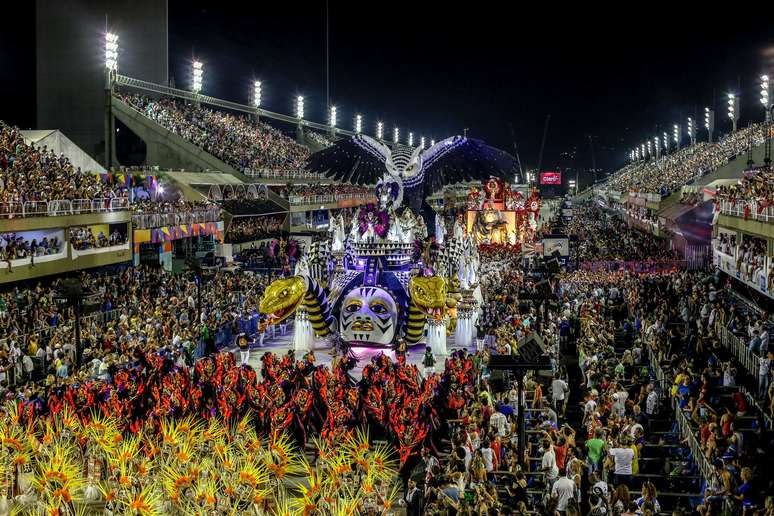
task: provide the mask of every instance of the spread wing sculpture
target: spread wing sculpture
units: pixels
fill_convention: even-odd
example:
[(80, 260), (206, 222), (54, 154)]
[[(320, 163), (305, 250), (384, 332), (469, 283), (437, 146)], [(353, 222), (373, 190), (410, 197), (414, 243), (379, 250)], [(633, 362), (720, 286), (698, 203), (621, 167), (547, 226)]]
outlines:
[(517, 166), (515, 158), (506, 152), (488, 145), (480, 140), (459, 136), (449, 137), (426, 149), (397, 145), (392, 148), (368, 136), (359, 134), (352, 137), (343, 139), (311, 156), (306, 167), (311, 171), (324, 174), (331, 179), (345, 183), (363, 185), (375, 185), (379, 183), (398, 184), (404, 203), (417, 213), (421, 213), (429, 230), (434, 227), (434, 212), (425, 199), (450, 184), (487, 179), (493, 177), (507, 179), (514, 176)]

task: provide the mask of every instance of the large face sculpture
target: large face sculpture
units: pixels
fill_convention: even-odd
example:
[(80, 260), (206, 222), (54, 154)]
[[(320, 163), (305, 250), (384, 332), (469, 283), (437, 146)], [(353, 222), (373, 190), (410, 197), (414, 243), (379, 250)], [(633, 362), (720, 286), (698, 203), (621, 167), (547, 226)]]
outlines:
[(383, 289), (376, 287), (359, 287), (351, 290), (345, 297), (341, 306), (340, 321), (340, 333), (343, 339), (348, 342), (359, 342), (384, 345), (390, 345), (395, 337), (398, 317), (397, 305), (391, 295)]

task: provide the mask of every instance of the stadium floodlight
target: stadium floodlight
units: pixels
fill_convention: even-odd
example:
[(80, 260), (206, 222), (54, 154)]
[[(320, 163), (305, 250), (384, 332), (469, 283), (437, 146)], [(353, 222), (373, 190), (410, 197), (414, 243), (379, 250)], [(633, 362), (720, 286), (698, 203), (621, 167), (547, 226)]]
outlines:
[(260, 108), (262, 99), (262, 86), (261, 81), (258, 80), (254, 81), (253, 96), (253, 105)]
[(105, 33), (105, 60), (106, 68), (111, 72), (117, 72), (118, 56), (118, 35), (113, 33)]
[(304, 98), (301, 94), (296, 97), (296, 118), (301, 119), (305, 118), (304, 117)]
[(393, 133), (393, 142), (395, 143), (399, 143), (399, 128), (397, 127), (395, 127)]
[(378, 123), (377, 121), (377, 138), (381, 140), (383, 139), (384, 132), (383, 131), (383, 124), (380, 120)]
[(652, 157), (653, 153), (652, 148), (652, 144), (650, 140), (648, 140), (647, 143), (647, 148), (648, 156), (651, 157)]
[(760, 100), (762, 105), (764, 106), (766, 121), (769, 122), (771, 115), (770, 110), (771, 106), (770, 99), (770, 84), (768, 75), (761, 75), (760, 79), (761, 81), (761, 96)]
[(669, 140), (667, 132), (663, 132), (663, 139), (662, 139), (664, 147), (664, 153), (667, 154), (669, 150), (670, 146), (670, 140)]
[(332, 128), (336, 127), (337, 121), (337, 110), (336, 106), (330, 106), (329, 120), (329, 124)]
[(693, 119), (689, 116), (687, 119), (687, 127), (686, 131), (689, 137), (691, 144), (695, 144), (696, 142), (696, 137), (694, 123)]
[(194, 60), (192, 64), (192, 91), (197, 94), (201, 92), (202, 88), (203, 78), (203, 63), (199, 61)]
[(433, 139), (431, 139), (430, 144), (431, 147), (435, 145), (435, 140)]
[(655, 157), (658, 159), (660, 156), (660, 150), (661, 152), (660, 144), (660, 140), (658, 136), (656, 136), (653, 141), (654, 141)]
[(413, 146), (413, 132), (409, 132), (408, 135), (408, 144), (409, 146)]
[(732, 122), (732, 131), (736, 131), (740, 113), (739, 112), (739, 97), (732, 93), (728, 93), (728, 116)]
[(425, 138), (426, 137), (422, 136), (420, 138), (420, 148), (424, 149), (425, 147)]
[(715, 114), (714, 110), (710, 109), (709, 107), (705, 107), (705, 116), (704, 114), (705, 127), (708, 133), (708, 140), (711, 144), (713, 138), (715, 119)]
[(646, 148), (644, 144), (641, 144), (641, 155), (644, 160), (646, 157)]
[(676, 149), (678, 150), (680, 149), (681, 139), (681, 132), (680, 127), (678, 124), (674, 124), (673, 127), (673, 139), (676, 146)]
[(361, 133), (362, 129), (362, 116), (358, 113), (355, 117), (355, 132), (357, 133)]

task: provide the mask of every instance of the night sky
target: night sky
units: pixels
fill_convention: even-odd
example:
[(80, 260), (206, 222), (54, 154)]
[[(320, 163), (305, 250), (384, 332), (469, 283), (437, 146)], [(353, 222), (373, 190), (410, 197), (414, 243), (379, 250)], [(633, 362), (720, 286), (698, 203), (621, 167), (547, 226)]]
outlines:
[[(591, 166), (590, 135), (598, 166), (609, 172), (622, 164), (632, 147), (692, 115), (703, 128), (703, 108), (716, 100), (718, 131), (729, 131), (723, 98), (731, 90), (741, 94), (743, 126), (764, 116), (758, 100), (758, 77), (764, 70), (774, 74), (774, 25), (764, 23), (764, 16), (721, 11), (721, 7), (708, 8), (705, 17), (692, 13), (681, 14), (675, 4), (633, 4), (614, 21), (608, 14), (569, 10), (556, 4), (538, 12), (510, 9), (505, 2), (475, 2), (457, 5), (446, 2), (330, 3), (331, 102), (338, 106), (340, 126), (351, 129), (354, 113), (363, 113), (366, 131), (373, 134), (376, 119), (384, 121), (387, 136), (397, 124), (404, 139), (409, 131), (437, 140), (463, 131), (513, 152), (512, 125), (523, 166), (536, 168), (546, 115), (551, 115), (542, 169)], [(169, 0), (170, 73), (180, 88), (189, 88), (188, 67), (193, 55), (205, 64), (204, 93), (245, 103), (253, 78), (262, 79), (265, 108), (291, 114), (295, 94), (305, 95), (307, 118), (325, 122), (325, 2), (214, 2)], [(31, 6), (19, 6), (18, 23), (7, 25), (0, 33), (0, 65), (5, 75), (0, 81), (0, 119), (25, 127), (34, 124), (34, 13)]]

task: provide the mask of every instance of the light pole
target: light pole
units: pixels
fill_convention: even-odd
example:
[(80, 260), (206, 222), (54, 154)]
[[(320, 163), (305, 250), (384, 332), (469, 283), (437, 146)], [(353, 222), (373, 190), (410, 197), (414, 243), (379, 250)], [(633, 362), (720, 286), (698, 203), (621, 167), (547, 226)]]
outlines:
[(337, 120), (337, 107), (333, 104), (330, 108), (329, 117), (330, 134), (333, 138), (335, 136)]
[(695, 145), (696, 142), (695, 137), (695, 132), (694, 123), (691, 117), (687, 117), (687, 134), (688, 134), (691, 145)]
[(664, 151), (664, 155), (668, 154), (670, 149), (670, 145), (668, 135), (666, 131), (664, 131), (663, 134)]
[(202, 91), (203, 75), (203, 63), (195, 59), (192, 63), (192, 92), (198, 95)]
[(295, 105), (295, 112), (297, 120), (297, 142), (303, 142), (303, 130), (304, 106), (304, 97), (301, 95), (297, 95)]
[(770, 101), (770, 86), (769, 79), (768, 75), (761, 75), (760, 79), (761, 81), (761, 94), (760, 101), (764, 108), (765, 112), (765, 121), (770, 122), (771, 118), (771, 114), (770, 110), (771, 106)]
[(658, 160), (660, 157), (660, 151), (661, 153), (660, 145), (660, 141), (658, 136), (657, 135), (654, 139), (654, 143), (656, 159)]
[(732, 132), (736, 132), (739, 118), (739, 97), (732, 93), (728, 93), (728, 116), (732, 122)]
[(678, 124), (674, 124), (673, 129), (673, 137), (676, 148), (676, 150), (679, 150), (681, 145), (681, 132), (680, 127)]
[(256, 111), (255, 113), (256, 121), (260, 120), (260, 108), (262, 100), (262, 84), (260, 80), (255, 80), (253, 84), (253, 88), (252, 95), (253, 105)]
[(412, 147), (413, 147), (413, 132), (409, 132), (408, 135), (408, 145)]
[(109, 171), (112, 166), (112, 158), (115, 139), (114, 121), (112, 115), (112, 86), (114, 78), (117, 73), (119, 48), (118, 41), (118, 35), (113, 33), (105, 33), (105, 112), (104, 127), (105, 143), (104, 154), (105, 152), (104, 162), (105, 168)]
[(399, 142), (399, 128), (397, 127), (395, 127), (393, 133), (393, 142), (396, 144), (400, 143)]
[(708, 133), (708, 142), (712, 144), (713, 138), (714, 129), (715, 121), (715, 111), (709, 108), (710, 107), (705, 107), (705, 127)]
[(362, 129), (362, 116), (358, 113), (355, 117), (355, 132), (357, 133), (361, 133)]
[(377, 135), (377, 139), (382, 140), (384, 135), (383, 128), (383, 122), (379, 121), (378, 123), (377, 121), (377, 129), (376, 133)]

